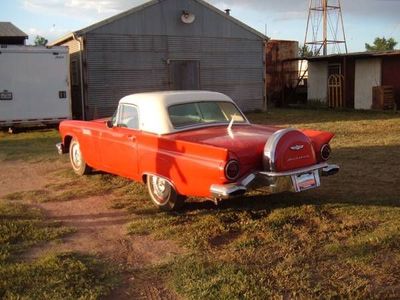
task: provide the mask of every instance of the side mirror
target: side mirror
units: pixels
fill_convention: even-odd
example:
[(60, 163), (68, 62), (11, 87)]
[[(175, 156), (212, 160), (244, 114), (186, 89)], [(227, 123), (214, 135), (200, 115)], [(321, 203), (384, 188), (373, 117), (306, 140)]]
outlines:
[(106, 126), (109, 128), (113, 128), (114, 127), (113, 124), (112, 120), (108, 120), (106, 123)]

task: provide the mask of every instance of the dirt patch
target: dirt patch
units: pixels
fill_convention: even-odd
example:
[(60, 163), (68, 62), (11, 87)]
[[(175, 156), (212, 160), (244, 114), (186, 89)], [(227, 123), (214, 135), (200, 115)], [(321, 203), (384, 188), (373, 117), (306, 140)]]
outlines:
[[(109, 299), (178, 299), (177, 295), (166, 288), (164, 281), (155, 274), (142, 274), (141, 270), (165, 262), (182, 253), (183, 249), (179, 247), (172, 241), (156, 240), (148, 236), (133, 236), (127, 234), (127, 223), (132, 220), (135, 216), (122, 209), (111, 209), (112, 194), (59, 202), (29, 203), (42, 211), (49, 222), (57, 221), (66, 226), (73, 227), (76, 231), (60, 241), (49, 243), (35, 247), (25, 254), (23, 260), (33, 260), (46, 254), (72, 251), (96, 255), (108, 262), (117, 265), (124, 272), (121, 286), (110, 295)], [(1, 162), (0, 185), (0, 198), (13, 193), (42, 189), (49, 184), (63, 180), (53, 176), (55, 171), (64, 169), (68, 166), (62, 162), (47, 163), (49, 162), (33, 163), (19, 161)]]
[(134, 268), (139, 268), (147, 265), (160, 263), (169, 259), (177, 254), (182, 253), (182, 249), (172, 242), (168, 241), (155, 240), (147, 236), (131, 236), (127, 235), (126, 225), (133, 217), (124, 210), (110, 209), (110, 196), (97, 196), (84, 199), (80, 199), (62, 202), (51, 202), (36, 204), (39, 208), (43, 210), (48, 219), (54, 221), (60, 221), (63, 225), (75, 228), (76, 232), (63, 240), (62, 243), (50, 244), (44, 247), (37, 248), (28, 255), (33, 257), (37, 257), (50, 251), (74, 251), (88, 253), (102, 256), (106, 259), (113, 262), (128, 265)]
[(65, 163), (60, 161), (52, 162), (32, 163), (21, 161), (1, 161), (0, 184), (0, 198), (8, 194), (41, 189), (51, 181), (46, 175), (57, 170), (66, 165)]

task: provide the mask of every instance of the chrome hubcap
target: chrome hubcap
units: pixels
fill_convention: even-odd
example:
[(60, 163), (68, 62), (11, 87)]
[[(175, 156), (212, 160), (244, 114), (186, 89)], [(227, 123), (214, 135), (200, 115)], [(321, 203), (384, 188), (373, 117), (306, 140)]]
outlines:
[(82, 161), (81, 156), (81, 154), (79, 144), (74, 144), (72, 148), (72, 158), (73, 164), (77, 167), (79, 167), (80, 166)]
[(155, 196), (156, 196), (160, 203), (164, 203), (167, 200), (170, 193), (170, 187), (168, 183), (165, 179), (155, 176), (154, 176), (151, 178), (152, 182), (152, 189)]

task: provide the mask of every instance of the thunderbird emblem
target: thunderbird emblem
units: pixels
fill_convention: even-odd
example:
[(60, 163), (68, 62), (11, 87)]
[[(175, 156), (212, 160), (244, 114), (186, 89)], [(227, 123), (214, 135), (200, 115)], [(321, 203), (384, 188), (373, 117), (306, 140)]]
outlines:
[(295, 146), (291, 146), (290, 149), (294, 151), (298, 151), (304, 148), (304, 145), (293, 145)]

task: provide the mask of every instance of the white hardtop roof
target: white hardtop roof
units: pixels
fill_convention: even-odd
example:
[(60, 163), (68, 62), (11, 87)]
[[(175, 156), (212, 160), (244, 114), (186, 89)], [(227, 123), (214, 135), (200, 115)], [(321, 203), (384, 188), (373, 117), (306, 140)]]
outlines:
[(194, 102), (209, 101), (222, 101), (234, 103), (232, 99), (225, 95), (220, 93), (207, 91), (166, 91), (162, 92), (156, 92), (132, 94), (124, 97), (120, 100), (120, 104), (129, 104), (134, 105), (138, 108), (139, 114), (139, 122), (140, 130), (161, 135), (181, 131), (176, 129), (175, 129), (170, 120), (168, 113), (168, 107), (172, 105)]

